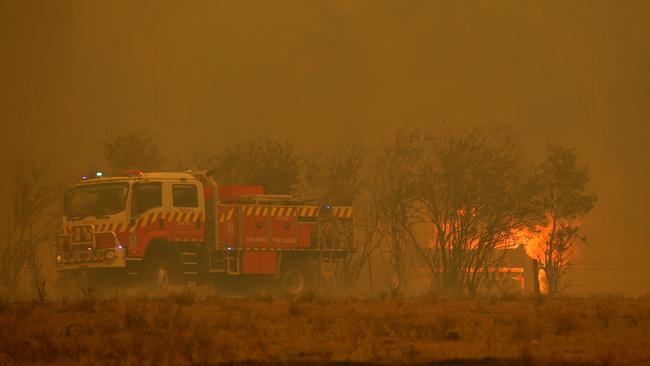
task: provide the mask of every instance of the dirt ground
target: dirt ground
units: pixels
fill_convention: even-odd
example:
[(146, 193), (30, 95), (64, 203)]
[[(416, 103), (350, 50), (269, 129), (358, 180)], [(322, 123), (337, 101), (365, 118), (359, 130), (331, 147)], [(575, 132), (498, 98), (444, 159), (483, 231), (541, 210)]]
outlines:
[(38, 364), (173, 365), (202, 364), (263, 365), (348, 364), (353, 365), (386, 364), (495, 365), (612, 364), (647, 365), (650, 361), (650, 298), (597, 297), (548, 299), (542, 302), (524, 298), (488, 299), (441, 299), (434, 296), (401, 299), (383, 298), (364, 299), (350, 298), (323, 298), (310, 294), (297, 299), (267, 296), (244, 298), (197, 295), (193, 289), (182, 289), (154, 296), (116, 294), (100, 299), (90, 294), (83, 294), (74, 299), (37, 303), (2, 301), (0, 305), (0, 364)]

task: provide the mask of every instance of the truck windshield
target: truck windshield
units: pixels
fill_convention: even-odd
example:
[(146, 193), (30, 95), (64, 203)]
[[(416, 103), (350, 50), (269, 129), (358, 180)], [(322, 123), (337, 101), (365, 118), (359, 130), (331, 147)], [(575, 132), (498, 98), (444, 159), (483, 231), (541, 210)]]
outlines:
[(102, 184), (96, 184), (80, 186), (73, 188), (66, 192), (64, 210), (66, 216), (72, 218), (76, 217), (80, 219), (92, 215), (97, 216), (118, 213), (125, 209), (129, 187), (128, 183), (106, 183)]

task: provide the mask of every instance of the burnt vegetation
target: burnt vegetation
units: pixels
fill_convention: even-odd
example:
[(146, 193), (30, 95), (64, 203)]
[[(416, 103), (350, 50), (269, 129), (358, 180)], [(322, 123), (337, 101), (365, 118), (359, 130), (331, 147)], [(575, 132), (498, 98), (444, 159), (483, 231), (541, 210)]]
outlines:
[(520, 365), (637, 364), (647, 363), (647, 351), (644, 345), (650, 310), (648, 299), (629, 299), (614, 297), (575, 299), (559, 297), (540, 303), (525, 299), (434, 299), (430, 297), (413, 297), (405, 299), (377, 298), (364, 299), (309, 296), (293, 299), (266, 297), (245, 299), (223, 298), (205, 290), (193, 293), (184, 290), (179, 294), (118, 294), (102, 299), (86, 298), (47, 303), (2, 303), (0, 310), (0, 364), (25, 363), (138, 365), (151, 364), (318, 364), (334, 362), (360, 364), (427, 364), (431, 363)]

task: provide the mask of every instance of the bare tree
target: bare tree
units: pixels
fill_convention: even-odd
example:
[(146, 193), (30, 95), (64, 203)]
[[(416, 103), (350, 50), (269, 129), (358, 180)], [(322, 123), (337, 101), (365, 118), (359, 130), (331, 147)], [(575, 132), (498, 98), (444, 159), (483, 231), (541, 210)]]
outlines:
[(129, 169), (156, 170), (160, 169), (163, 160), (159, 145), (154, 134), (144, 131), (137, 131), (119, 135), (113, 135), (107, 134), (102, 142), (103, 152), (103, 156), (108, 163), (112, 171), (116, 173)]
[(433, 239), (430, 247), (416, 246), (423, 259), (430, 274), (441, 290), (454, 293), (475, 295), (479, 289), (488, 286), (494, 278), (495, 271), (504, 258), (496, 250), (512, 242), (515, 229), (524, 225), (535, 213), (531, 203), (531, 191), (508, 129), (503, 125), (491, 124), (458, 132), (448, 131), (429, 139), (418, 176), (418, 199), (424, 208), (426, 219), (433, 225)]
[(389, 254), (391, 266), (395, 273), (395, 280), (393, 284), (393, 290), (397, 293), (402, 292), (407, 286), (409, 267), (409, 260), (412, 250), (417, 244), (414, 226), (422, 220), (417, 205), (417, 193), (415, 189), (418, 179), (419, 167), (424, 149), (424, 140), (419, 132), (405, 127), (398, 131), (394, 140), (385, 150), (380, 157), (375, 169), (374, 186), (370, 189), (379, 208), (377, 212), (382, 238), (383, 249)]
[(364, 267), (369, 264), (370, 258), (376, 250), (380, 249), (380, 244), (382, 240), (382, 233), (380, 229), (380, 210), (383, 208), (378, 205), (377, 196), (366, 190), (355, 200), (355, 220), (354, 224), (355, 236), (355, 252), (353, 256), (344, 257), (345, 262), (341, 267), (339, 273), (339, 283), (343, 284), (345, 288), (350, 288), (357, 282)]
[(365, 146), (353, 141), (346, 143), (340, 143), (327, 148), (316, 149), (304, 160), (303, 177), (301, 187), (301, 192), (304, 196), (316, 198), (321, 202), (336, 205), (351, 205), (363, 190), (364, 186), (362, 171), (367, 153)]
[(553, 294), (563, 289), (561, 279), (570, 263), (570, 254), (577, 240), (586, 241), (580, 233), (579, 219), (591, 211), (597, 199), (595, 193), (586, 191), (590, 180), (589, 169), (587, 165), (578, 165), (577, 158), (575, 150), (557, 145), (550, 145), (548, 149), (547, 159), (538, 167), (536, 180), (539, 185), (538, 203), (542, 211), (546, 213), (547, 221), (543, 223), (548, 227), (548, 232), (544, 239), (544, 246), (538, 253), (538, 260), (546, 274), (546, 279), (548, 283), (548, 293)]
[(334, 206), (349, 205), (355, 205), (355, 218), (354, 222), (355, 238), (355, 255), (343, 257), (342, 262), (336, 267), (337, 281), (344, 289), (350, 289), (356, 282), (369, 257), (378, 247), (378, 219), (376, 213), (376, 205), (368, 191), (368, 177), (364, 173), (364, 163), (366, 159), (367, 149), (355, 140), (336, 144), (326, 148), (320, 148), (315, 150), (302, 161), (304, 165), (300, 190), (301, 196), (316, 199), (321, 203)]
[(41, 262), (39, 258), (39, 249), (42, 244), (51, 242), (58, 228), (59, 208), (56, 204), (61, 192), (60, 186), (54, 176), (51, 162), (28, 156), (14, 156), (9, 175), (10, 187), (10, 205), (11, 209), (5, 224), (4, 236), (0, 248), (0, 282), (12, 292), (16, 291), (20, 282), (21, 274), (28, 273), (32, 284), (41, 300), (44, 296), (43, 280), (41, 272)]
[(263, 185), (268, 193), (277, 194), (285, 194), (294, 191), (299, 183), (300, 173), (300, 160), (298, 150), (295, 145), (286, 140), (275, 140), (268, 138), (264, 138), (243, 143), (234, 144), (222, 151), (211, 155), (199, 162), (203, 166), (209, 169), (221, 184), (254, 184)]

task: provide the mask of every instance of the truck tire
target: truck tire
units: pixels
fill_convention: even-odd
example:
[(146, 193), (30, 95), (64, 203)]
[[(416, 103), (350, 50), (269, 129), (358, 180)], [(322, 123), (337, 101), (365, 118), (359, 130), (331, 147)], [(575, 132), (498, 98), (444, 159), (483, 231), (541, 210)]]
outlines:
[(281, 290), (288, 295), (295, 296), (300, 295), (306, 292), (313, 290), (315, 280), (313, 270), (307, 265), (303, 263), (288, 263), (283, 270), (280, 280)]

